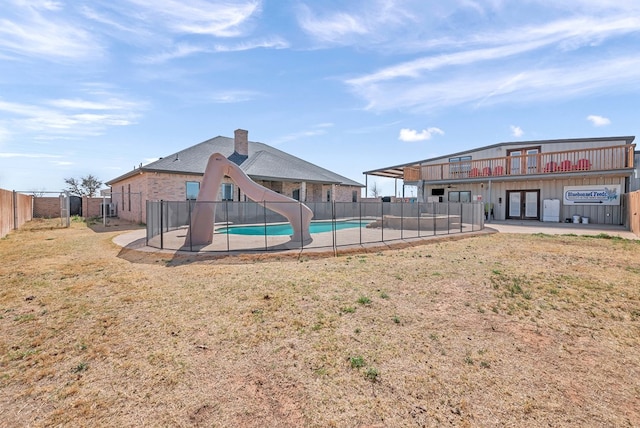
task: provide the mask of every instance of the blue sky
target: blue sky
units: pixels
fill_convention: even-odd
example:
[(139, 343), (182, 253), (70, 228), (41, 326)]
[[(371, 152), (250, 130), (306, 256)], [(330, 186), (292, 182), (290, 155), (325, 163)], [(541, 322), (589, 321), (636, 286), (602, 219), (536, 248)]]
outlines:
[[(238, 0), (234, 1), (200, 0), (1, 0), (0, 15), (0, 188), (33, 191), (58, 191), (65, 187), (64, 178), (93, 174), (105, 182), (138, 166), (218, 135), (232, 137), (236, 128), (248, 129), (250, 141), (261, 141), (362, 183), (366, 182), (361, 172), (501, 142), (639, 134), (640, 118), (640, 0), (518, 0)], [(394, 194), (394, 182), (370, 177), (385, 194)]]

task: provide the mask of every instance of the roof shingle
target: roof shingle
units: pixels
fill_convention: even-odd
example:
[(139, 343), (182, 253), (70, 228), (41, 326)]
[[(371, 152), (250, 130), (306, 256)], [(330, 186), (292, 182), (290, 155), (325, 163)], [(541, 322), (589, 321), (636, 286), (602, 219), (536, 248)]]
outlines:
[[(240, 164), (240, 168), (253, 179), (280, 181), (300, 181), (363, 187), (362, 184), (284, 152), (266, 144), (248, 141), (248, 159)], [(107, 182), (106, 184), (110, 185), (141, 171), (188, 174), (203, 174), (210, 156), (214, 153), (219, 153), (228, 158), (234, 154), (234, 138), (218, 136), (160, 159)]]

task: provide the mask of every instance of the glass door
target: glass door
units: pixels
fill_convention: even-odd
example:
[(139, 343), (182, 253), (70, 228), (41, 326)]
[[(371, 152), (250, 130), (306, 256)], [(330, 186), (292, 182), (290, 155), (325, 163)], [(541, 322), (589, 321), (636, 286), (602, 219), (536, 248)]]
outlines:
[(517, 190), (515, 191), (507, 191), (507, 219), (534, 220), (539, 220), (539, 190)]
[(512, 151), (509, 153), (510, 173), (510, 174), (515, 175), (519, 175), (521, 170), (522, 151), (517, 150), (519, 151)]
[(525, 208), (524, 217), (530, 219), (538, 219), (539, 207), (538, 208), (539, 198), (539, 191), (525, 191)]
[(517, 218), (517, 219), (521, 218), (521, 192), (517, 191), (510, 191), (508, 199), (509, 205), (508, 213), (508, 218)]
[(533, 173), (537, 173), (538, 171), (538, 159), (539, 149), (535, 148), (536, 149), (529, 149), (526, 151), (527, 157), (527, 173), (531, 174)]
[(508, 173), (512, 175), (516, 175), (537, 174), (539, 166), (539, 157), (542, 149), (538, 146), (536, 147), (530, 147), (507, 150), (508, 164)]

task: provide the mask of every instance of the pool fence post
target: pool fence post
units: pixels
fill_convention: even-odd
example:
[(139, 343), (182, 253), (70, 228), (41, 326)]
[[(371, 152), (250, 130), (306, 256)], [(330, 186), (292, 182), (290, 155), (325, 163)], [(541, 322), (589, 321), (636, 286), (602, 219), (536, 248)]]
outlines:
[(190, 247), (189, 251), (193, 252), (192, 235), (192, 201), (194, 200), (188, 199), (187, 200), (188, 206), (188, 210), (189, 238), (189, 247)]
[(332, 218), (331, 222), (332, 228), (332, 247), (334, 252), (334, 256), (337, 256), (337, 252), (336, 233), (336, 201), (332, 199), (331, 203), (332, 211)]
[(401, 224), (401, 240), (404, 239), (404, 200), (402, 200), (400, 204)]
[[(229, 225), (229, 218), (228, 201), (225, 201), (225, 221), (227, 234), (226, 232), (227, 250), (228, 253), (230, 250), (230, 235), (229, 230), (230, 232)], [(218, 202), (211, 202), (214, 204), (214, 213), (216, 208), (215, 206)], [(215, 219), (214, 217), (214, 221), (215, 223)]]
[(360, 201), (358, 205), (359, 209), (359, 244), (362, 245), (362, 201)]
[[(300, 218), (300, 222), (301, 228), (303, 225), (303, 216), (302, 203), (300, 202), (298, 202), (299, 208)], [(305, 235), (303, 230), (301, 230), (301, 238), (300, 236), (301, 242), (301, 250), (304, 250), (304, 237)]]
[(160, 199), (160, 206), (159, 204), (160, 210), (160, 249), (163, 249), (163, 236), (164, 232), (163, 228), (163, 224), (164, 218), (163, 220), (164, 208), (164, 201)]
[(267, 222), (266, 205), (266, 201), (262, 201), (263, 211), (264, 232), (265, 250), (266, 251), (268, 251), (267, 230)]
[[(147, 219), (146, 226), (146, 230), (145, 245), (148, 246), (149, 242), (149, 234), (150, 226), (152, 231), (152, 224), (149, 219), (148, 217)], [(150, 206), (150, 202), (148, 199), (145, 204), (146, 208), (146, 210), (147, 216), (150, 212), (149, 207)]]
[(418, 237), (419, 239), (421, 235), (420, 232), (420, 223), (421, 215), (420, 208), (420, 204), (419, 200), (416, 200), (417, 212), (417, 231)]
[(384, 242), (384, 200), (381, 200), (381, 242)]
[(436, 209), (439, 209), (439, 207), (436, 202), (432, 202), (432, 207), (433, 215), (432, 213), (433, 227), (433, 233), (434, 237), (437, 233), (436, 222)]

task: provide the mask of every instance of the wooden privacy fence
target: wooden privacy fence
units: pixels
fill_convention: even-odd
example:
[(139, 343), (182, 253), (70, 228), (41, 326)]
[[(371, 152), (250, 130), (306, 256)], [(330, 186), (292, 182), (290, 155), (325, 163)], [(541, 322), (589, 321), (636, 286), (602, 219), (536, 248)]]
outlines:
[(629, 194), (628, 203), (629, 223), (631, 231), (638, 236), (640, 236), (640, 190), (630, 193)]
[(17, 229), (28, 221), (32, 220), (32, 204), (33, 196), (22, 194), (16, 192), (0, 189), (0, 238), (4, 237), (13, 229)]

